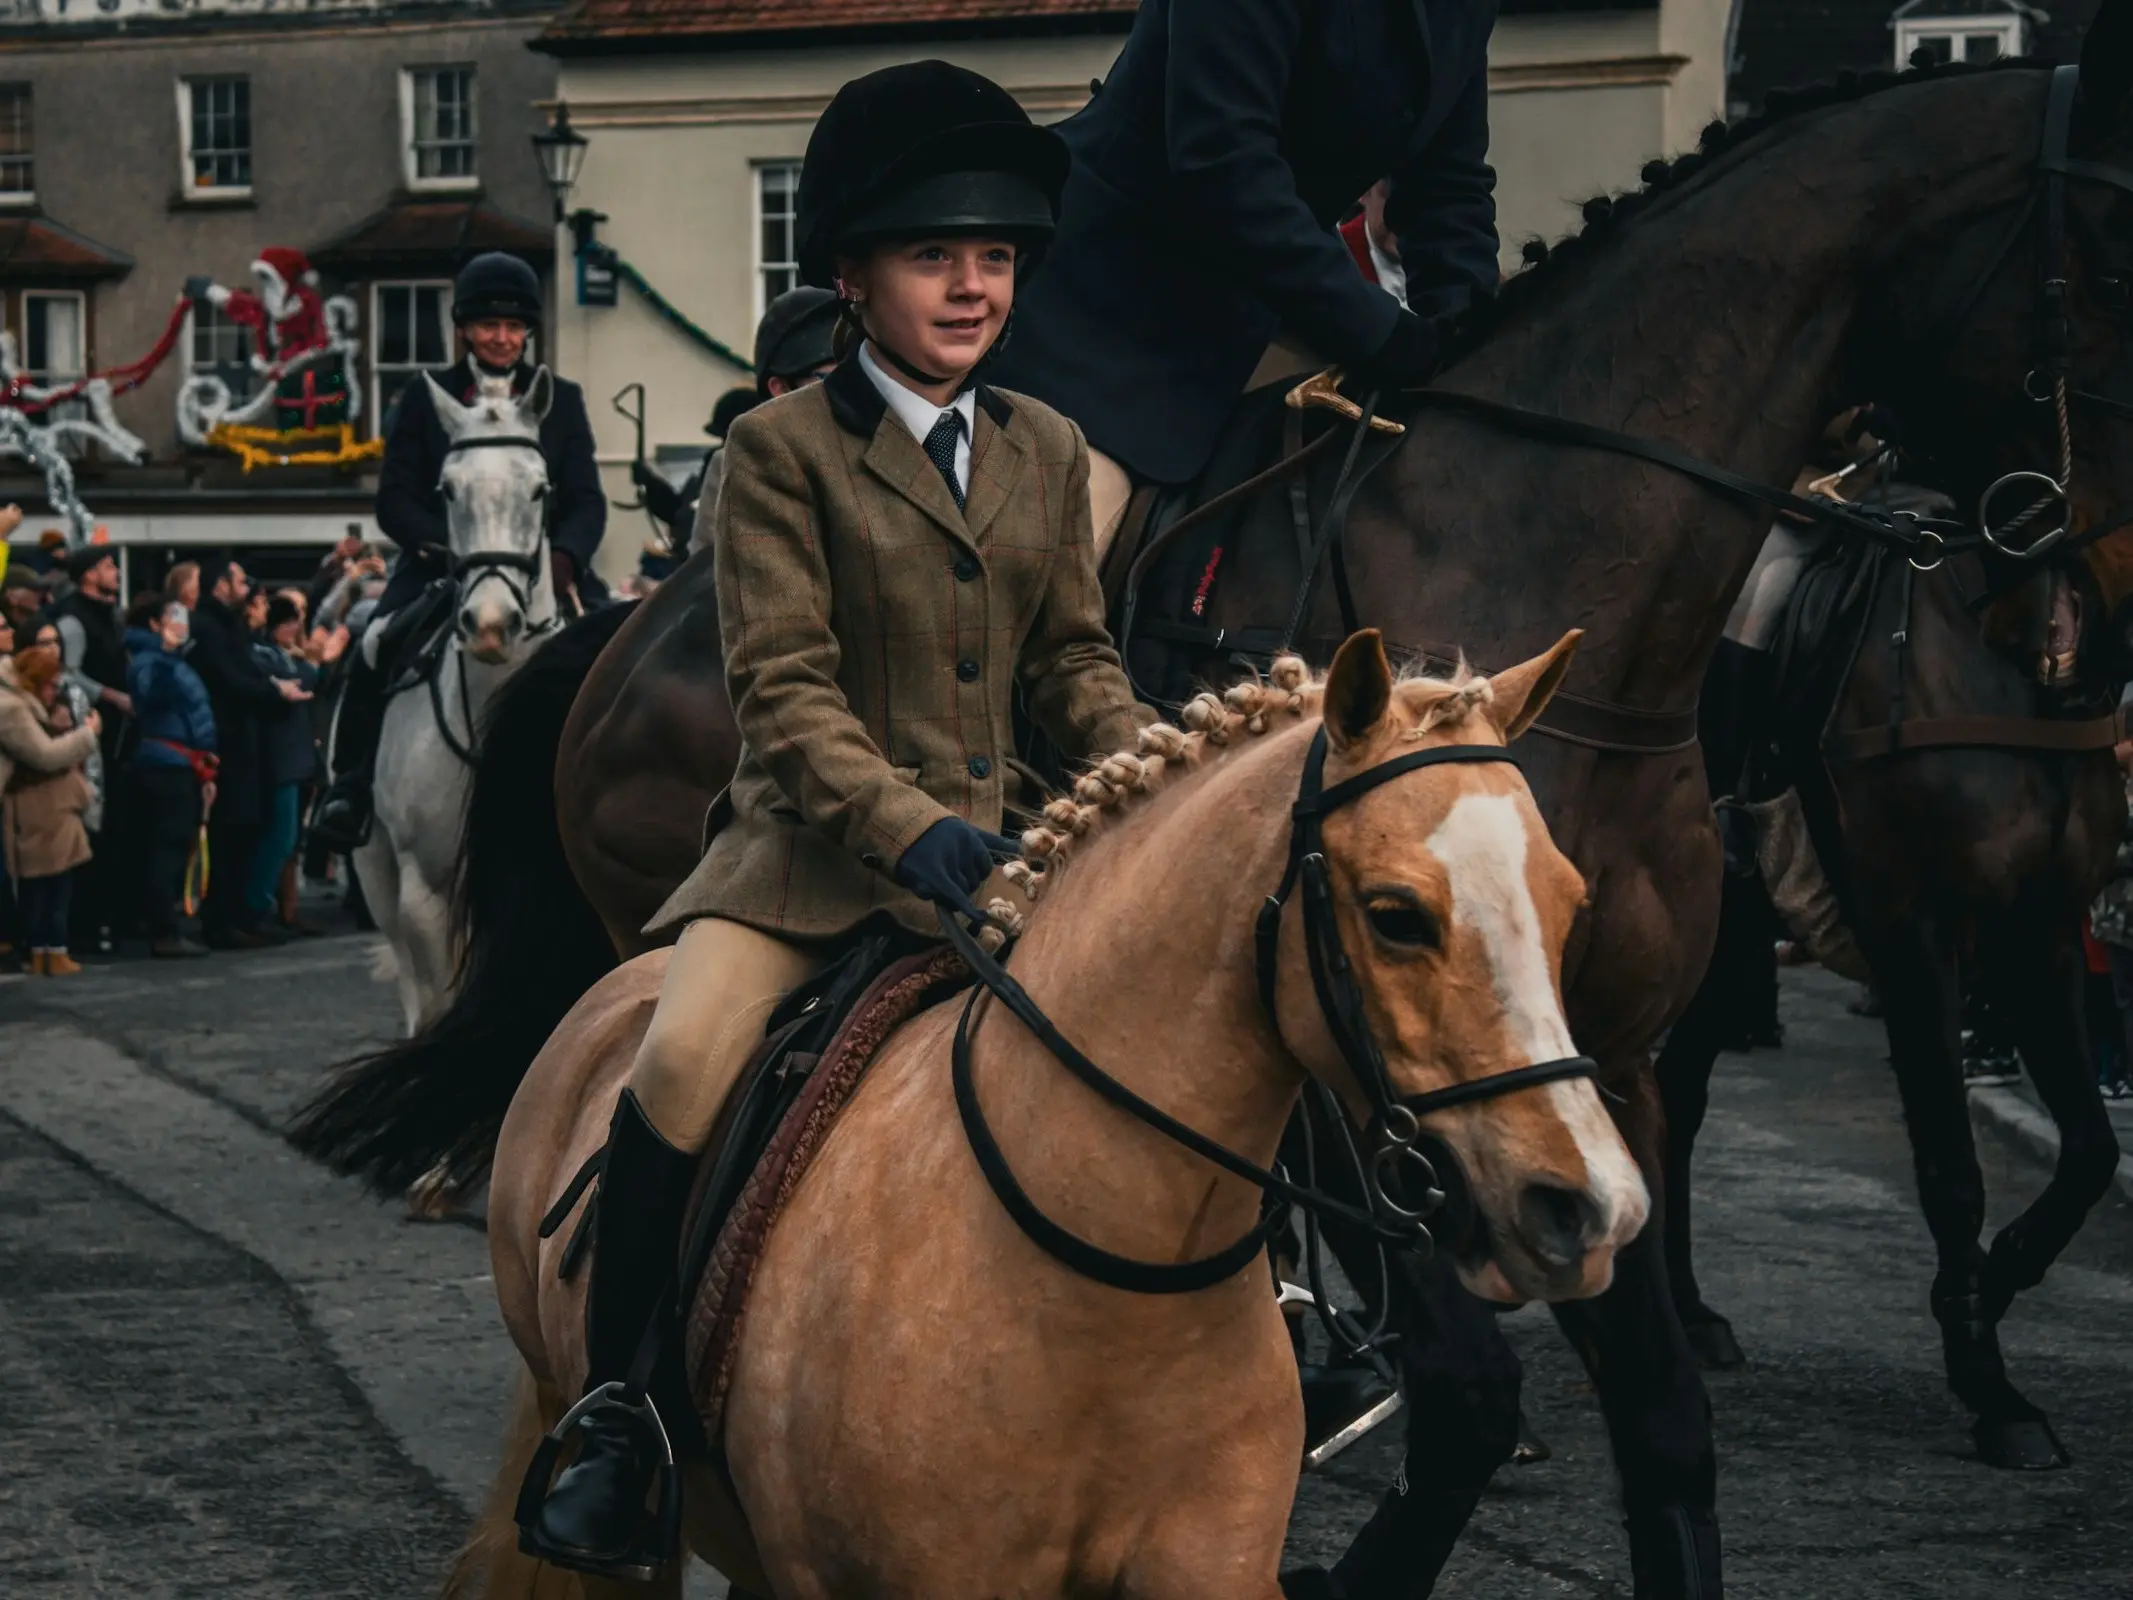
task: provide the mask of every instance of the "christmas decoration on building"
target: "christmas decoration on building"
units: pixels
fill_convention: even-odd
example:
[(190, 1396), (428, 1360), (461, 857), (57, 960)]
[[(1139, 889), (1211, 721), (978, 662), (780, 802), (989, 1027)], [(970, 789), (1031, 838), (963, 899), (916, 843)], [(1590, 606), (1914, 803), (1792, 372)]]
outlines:
[(70, 544), (77, 548), (88, 543), (95, 519), (77, 494), (70, 455), (91, 444), (123, 461), (140, 463), (148, 458), (147, 445), (118, 422), (112, 408), (113, 395), (137, 387), (168, 353), (182, 320), (182, 310), (157, 346), (144, 361), (107, 373), (46, 385), (22, 372), (14, 334), (0, 330), (0, 456), (20, 456), (44, 477), (47, 504), (66, 524)]
[(276, 245), (262, 250), (251, 267), (257, 290), (232, 289), (202, 276), (187, 280), (186, 299), (249, 331), (254, 347), (248, 357), (257, 389), (241, 400), (219, 373), (194, 373), (179, 391), (177, 413), (179, 434), (189, 445), (229, 449), (249, 471), (260, 465), (346, 465), (377, 457), (383, 442), (356, 438), (362, 392), (355, 378), (357, 310), (352, 299), (321, 295), (318, 275), (302, 252)]

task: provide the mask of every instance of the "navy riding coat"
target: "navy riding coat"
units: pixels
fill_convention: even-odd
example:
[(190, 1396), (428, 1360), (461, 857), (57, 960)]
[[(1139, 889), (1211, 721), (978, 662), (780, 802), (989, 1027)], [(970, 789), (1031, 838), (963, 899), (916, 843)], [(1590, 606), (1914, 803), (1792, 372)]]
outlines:
[(1399, 309), (1390, 295), (1364, 280), (1334, 228), (1370, 185), (1391, 179), (1387, 221), (1399, 238), (1412, 308), (1426, 316), (1455, 311), (1498, 283), (1493, 173), (1488, 164), (1486, 50), (1496, 13), (1496, 0), (1143, 0), (1123, 53), (1091, 104), (1059, 127), (1074, 155), (1055, 243), (1018, 301), (1012, 336), (987, 378), (1046, 401), (1080, 424), (1092, 445), (1148, 480), (1186, 482), (1206, 463), (1222, 424), (1272, 336), (1282, 331), (1333, 363), (1367, 359), (1388, 339)]

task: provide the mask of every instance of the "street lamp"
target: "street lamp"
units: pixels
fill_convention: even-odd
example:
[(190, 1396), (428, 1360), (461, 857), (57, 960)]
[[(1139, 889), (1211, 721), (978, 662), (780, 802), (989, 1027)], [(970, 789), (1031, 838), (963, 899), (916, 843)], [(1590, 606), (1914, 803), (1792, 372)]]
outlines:
[(553, 120), (549, 127), (532, 136), (532, 143), (544, 177), (553, 197), (555, 221), (560, 224), (565, 219), (567, 199), (578, 179), (589, 143), (587, 139), (570, 126), (567, 105), (560, 101), (556, 104)]

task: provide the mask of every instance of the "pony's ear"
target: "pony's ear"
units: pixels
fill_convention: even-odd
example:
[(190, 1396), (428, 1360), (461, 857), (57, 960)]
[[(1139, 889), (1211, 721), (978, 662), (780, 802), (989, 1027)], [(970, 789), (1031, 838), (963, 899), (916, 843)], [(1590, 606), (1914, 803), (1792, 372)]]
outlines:
[(471, 413), (440, 386), (426, 371), (423, 375), (433, 409), (448, 437), (458, 437), (470, 424)]
[(1493, 676), (1489, 681), (1493, 694), (1484, 709), (1487, 717), (1499, 729), (1507, 743), (1519, 737), (1537, 719), (1562, 682), (1583, 632), (1573, 628), (1545, 653)]
[(545, 419), (553, 403), (554, 395), (554, 382), (550, 370), (543, 364), (537, 370), (519, 404), (521, 411), (537, 425)]
[(1391, 701), (1392, 673), (1378, 629), (1363, 629), (1349, 636), (1337, 653), (1323, 690), (1323, 720), (1331, 747), (1340, 751), (1367, 738), (1384, 723)]
[(2081, 85), (2079, 131), (2088, 138), (2101, 138), (2123, 121), (2133, 106), (2133, 0), (2103, 0), (2084, 38), (2080, 63)]

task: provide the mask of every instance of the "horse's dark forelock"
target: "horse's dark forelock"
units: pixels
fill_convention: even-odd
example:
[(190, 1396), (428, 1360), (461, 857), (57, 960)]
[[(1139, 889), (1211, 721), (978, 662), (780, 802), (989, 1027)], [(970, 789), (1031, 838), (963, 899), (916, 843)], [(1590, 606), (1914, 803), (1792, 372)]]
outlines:
[(2044, 71), (2054, 64), (2030, 57), (2005, 57), (1987, 64), (1943, 63), (1909, 69), (1840, 74), (1831, 81), (1797, 88), (1771, 90), (1759, 112), (1733, 122), (1717, 121), (1704, 128), (1697, 150), (1675, 158), (1650, 160), (1640, 172), (1640, 188), (1587, 200), (1580, 209), (1584, 226), (1552, 244), (1534, 237), (1523, 245), (1527, 268), (1506, 280), (1495, 296), (1476, 305), (1462, 317), (1454, 339), (1454, 360), (1482, 345), (1512, 317), (1530, 308), (1573, 276), (1575, 266), (1619, 235), (1623, 226), (1663, 196), (1711, 169), (1719, 157), (1736, 151), (1756, 136), (1813, 111), (1866, 99), (1895, 88), (1930, 81), (2017, 71)]

